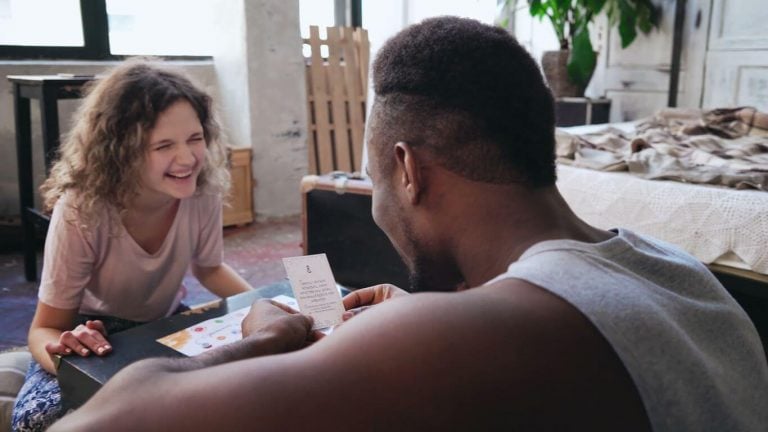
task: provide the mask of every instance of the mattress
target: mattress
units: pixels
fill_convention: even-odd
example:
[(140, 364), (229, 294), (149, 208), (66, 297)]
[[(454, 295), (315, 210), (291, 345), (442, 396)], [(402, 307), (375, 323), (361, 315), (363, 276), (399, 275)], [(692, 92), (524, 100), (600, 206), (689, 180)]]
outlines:
[[(604, 172), (559, 164), (557, 185), (561, 193), (577, 215), (592, 225), (605, 229), (622, 227), (672, 243), (684, 249), (706, 264), (714, 263), (747, 270), (768, 276), (768, 192), (753, 190), (739, 190), (716, 186), (698, 185), (669, 181), (646, 180), (624, 172)], [(607, 125), (594, 125), (564, 128), (567, 132), (575, 134), (592, 132)], [(610, 124), (625, 130), (633, 128), (632, 123)]]

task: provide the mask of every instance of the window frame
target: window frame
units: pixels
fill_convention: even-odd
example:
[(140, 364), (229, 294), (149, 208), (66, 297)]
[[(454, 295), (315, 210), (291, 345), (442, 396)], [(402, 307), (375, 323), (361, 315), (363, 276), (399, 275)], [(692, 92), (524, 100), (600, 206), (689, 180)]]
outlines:
[[(42, 59), (59, 60), (121, 60), (134, 55), (113, 55), (110, 50), (108, 17), (106, 6), (106, 0), (80, 0), (81, 21), (84, 45), (79, 47), (61, 46), (36, 46), (14, 45), (0, 45), (0, 59), (7, 60), (38, 60)], [(178, 55), (165, 55), (159, 56), (155, 55), (152, 57), (161, 57), (165, 59), (182, 60), (211, 60), (212, 56)]]

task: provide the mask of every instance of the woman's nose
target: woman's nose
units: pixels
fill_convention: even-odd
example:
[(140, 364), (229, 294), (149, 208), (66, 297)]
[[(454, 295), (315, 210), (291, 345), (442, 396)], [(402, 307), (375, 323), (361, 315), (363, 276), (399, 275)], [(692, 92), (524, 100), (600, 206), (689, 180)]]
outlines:
[(194, 153), (191, 148), (187, 145), (180, 145), (176, 155), (176, 162), (180, 164), (193, 164), (197, 161)]

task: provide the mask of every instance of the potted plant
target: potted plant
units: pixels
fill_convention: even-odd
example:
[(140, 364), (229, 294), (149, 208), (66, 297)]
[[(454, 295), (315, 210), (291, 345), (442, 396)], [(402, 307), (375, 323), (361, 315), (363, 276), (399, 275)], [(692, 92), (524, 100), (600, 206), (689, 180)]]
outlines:
[[(542, 69), (555, 97), (582, 97), (594, 71), (597, 57), (590, 39), (590, 24), (603, 10), (608, 16), (609, 28), (618, 27), (622, 48), (628, 47), (635, 39), (639, 30), (646, 34), (658, 26), (659, 10), (650, 0), (528, 0), (530, 15), (541, 20), (546, 17), (552, 25), (560, 44), (560, 51), (546, 51), (542, 57)], [(503, 0), (507, 8), (517, 0)]]

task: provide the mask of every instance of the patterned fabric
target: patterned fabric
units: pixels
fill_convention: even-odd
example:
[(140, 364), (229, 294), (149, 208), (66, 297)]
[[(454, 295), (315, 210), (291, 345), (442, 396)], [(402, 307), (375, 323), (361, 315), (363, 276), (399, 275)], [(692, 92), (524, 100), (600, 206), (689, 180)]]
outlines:
[(25, 381), (25, 376), (31, 360), (31, 354), (24, 348), (17, 348), (4, 352), (0, 352), (0, 432), (7, 432), (11, 431), (11, 420), (16, 398)]
[(44, 431), (58, 419), (62, 417), (61, 394), (57, 380), (55, 376), (45, 371), (36, 361), (32, 360), (26, 376), (26, 380), (19, 393), (13, 413), (12, 422), (12, 430), (21, 432), (34, 431)]
[(741, 120), (740, 113), (747, 111), (753, 121), (756, 111), (752, 107), (706, 111), (687, 109), (665, 109), (658, 112), (655, 116), (637, 123), (633, 131), (629, 132), (610, 127), (591, 133), (574, 135), (559, 129), (557, 136), (557, 154), (559, 163), (603, 171), (627, 171), (642, 178), (657, 180), (672, 180), (690, 183), (721, 185), (739, 189), (755, 189), (768, 191), (768, 131), (757, 128)]

